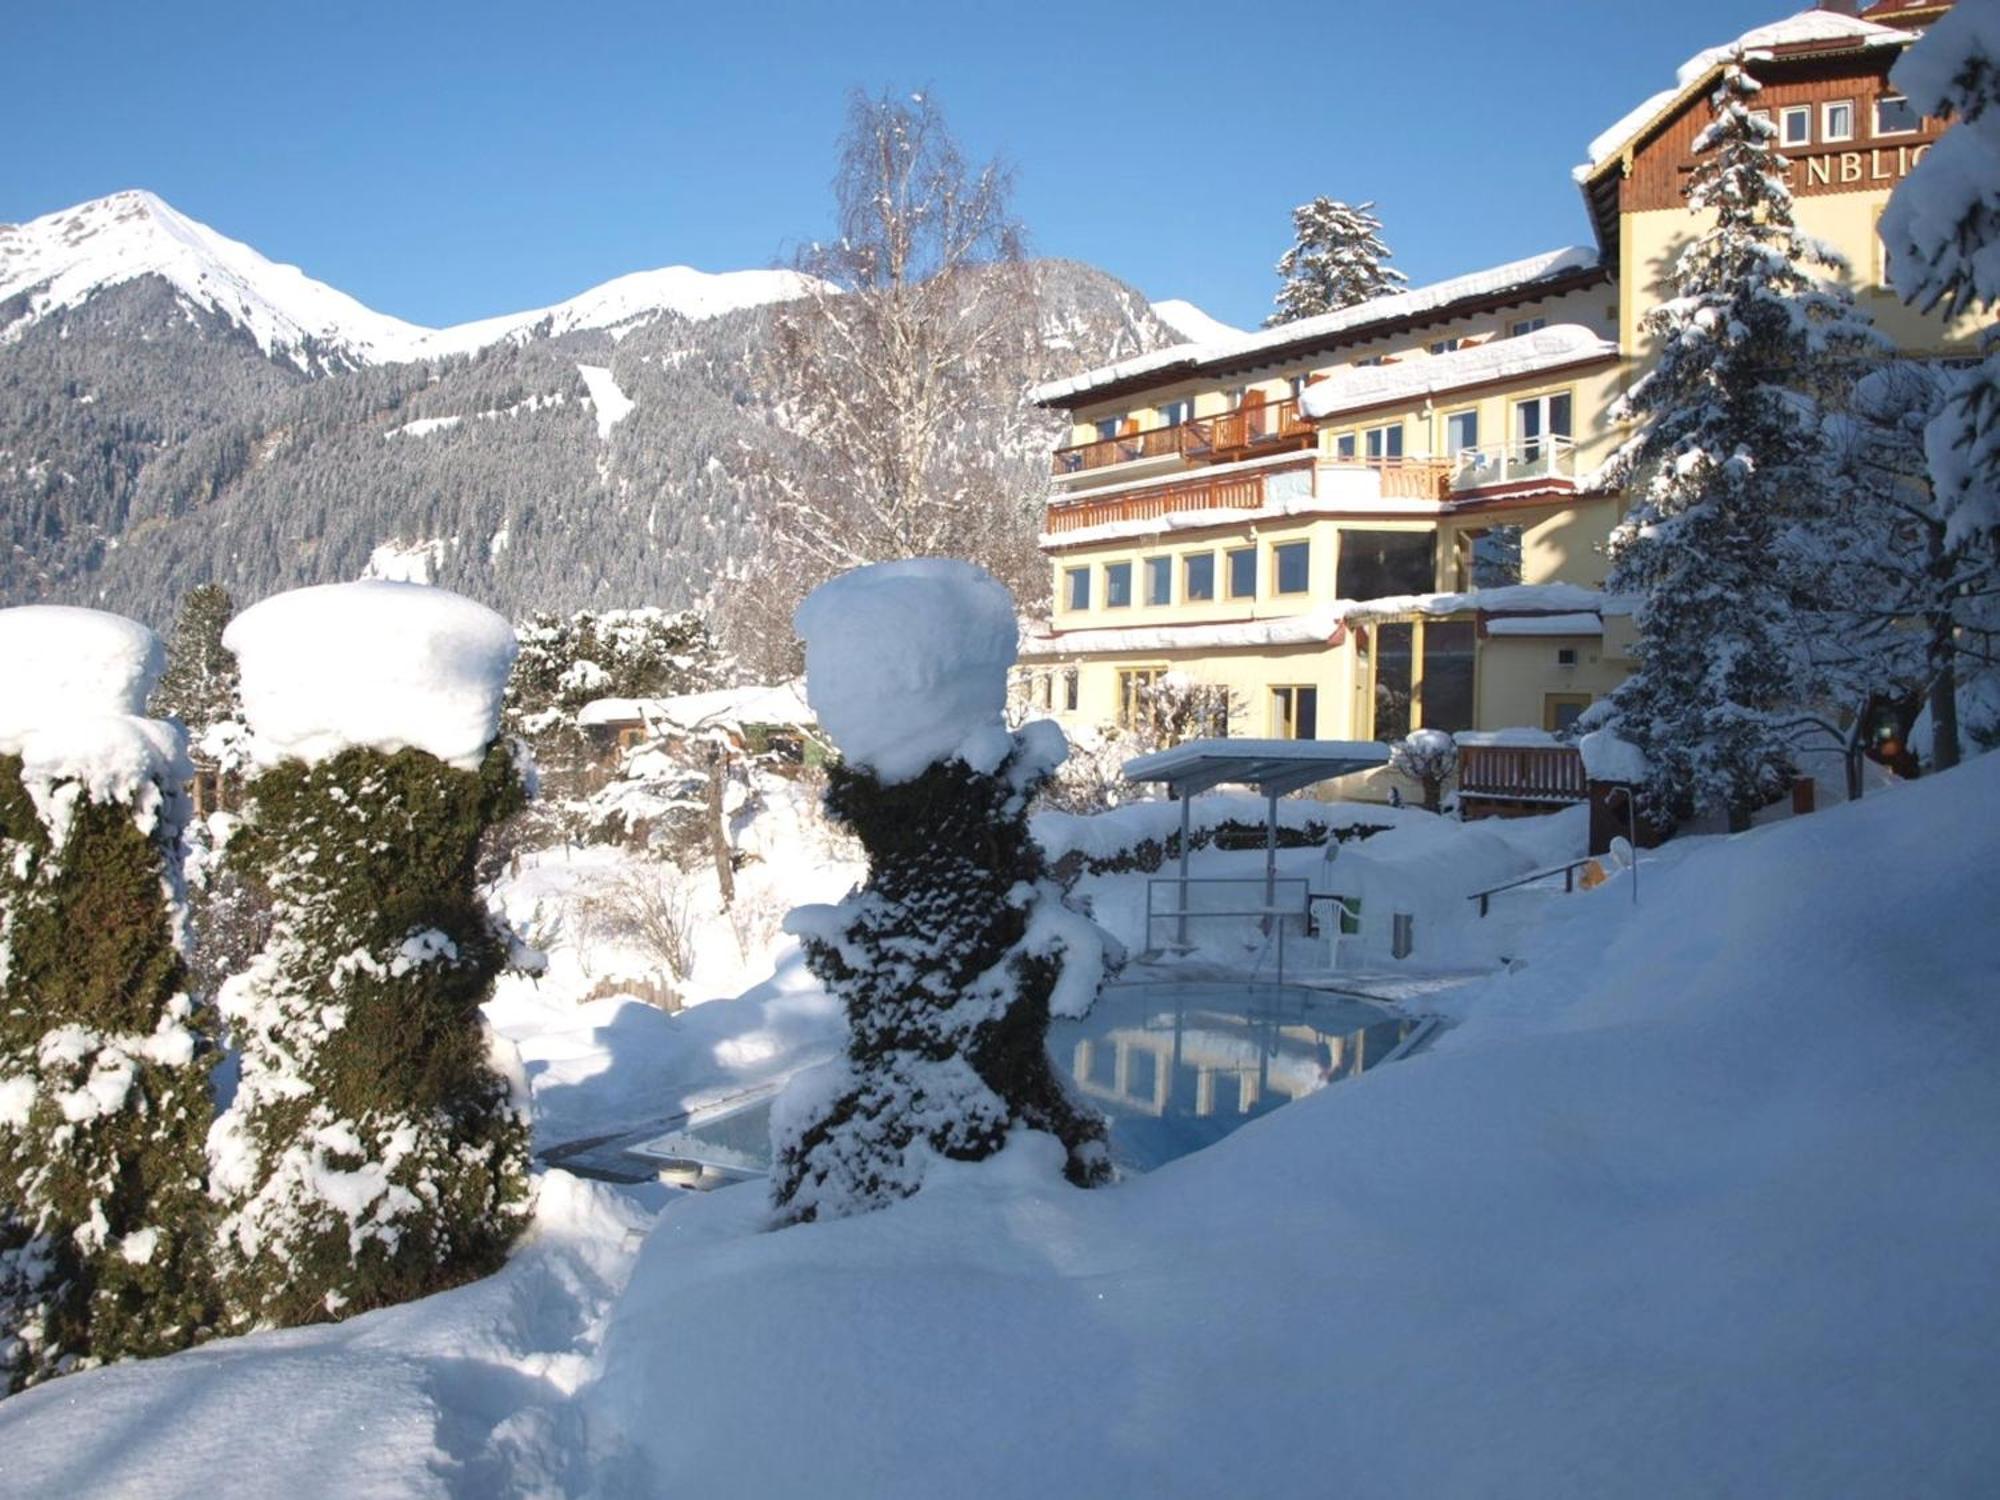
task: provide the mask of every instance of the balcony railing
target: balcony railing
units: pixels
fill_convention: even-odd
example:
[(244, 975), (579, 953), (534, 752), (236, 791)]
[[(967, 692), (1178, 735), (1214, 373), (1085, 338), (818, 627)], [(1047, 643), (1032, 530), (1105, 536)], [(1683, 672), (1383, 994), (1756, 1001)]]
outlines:
[[(1363, 503), (1372, 499), (1402, 499), (1436, 501), (1448, 500), (1456, 466), (1455, 461), (1428, 457), (1399, 457), (1386, 459), (1340, 458), (1328, 466), (1330, 470), (1343, 470), (1353, 473), (1368, 471), (1374, 475), (1373, 493), (1352, 495), (1353, 500)], [(1345, 492), (1328, 485), (1322, 493), (1340, 499)]]
[(1227, 461), (1265, 453), (1312, 446), (1316, 436), (1313, 424), (1300, 415), (1296, 402), (1288, 398), (1279, 400), (1249, 400), (1235, 410), (1149, 430), (1130, 433), (1061, 448), (1055, 451), (1053, 467), (1057, 475), (1075, 474), (1146, 458), (1172, 456), (1199, 461)]
[(1271, 497), (1270, 481), (1281, 475), (1295, 475), (1307, 466), (1289, 467), (1184, 480), (1175, 483), (1124, 491), (1112, 497), (1052, 502), (1048, 509), (1046, 530), (1053, 535), (1111, 523), (1158, 519), (1167, 515), (1211, 510), (1236, 511), (1261, 509)]
[(1476, 490), (1535, 480), (1555, 478), (1573, 479), (1575, 474), (1575, 442), (1568, 436), (1553, 435), (1522, 440), (1502, 448), (1465, 450), (1456, 456), (1450, 487), (1456, 491)]

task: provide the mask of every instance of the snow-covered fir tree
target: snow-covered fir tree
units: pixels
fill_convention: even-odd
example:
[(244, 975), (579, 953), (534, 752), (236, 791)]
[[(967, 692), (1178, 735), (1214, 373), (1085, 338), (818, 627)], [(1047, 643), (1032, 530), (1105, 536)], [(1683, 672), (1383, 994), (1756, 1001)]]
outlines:
[[(1895, 64), (1890, 80), (1914, 106), (1952, 124), (1894, 192), (1880, 224), (1891, 282), (1906, 302), (1955, 317), (2000, 305), (2000, 5), (1967, 0), (1939, 19)], [(1928, 462), (1952, 539), (1975, 528), (2000, 538), (2000, 329), (1989, 323), (1982, 336), (1985, 359), (1959, 376), (1927, 433)]]
[(228, 591), (218, 584), (203, 584), (189, 591), (184, 600), (168, 650), (167, 663), (151, 703), (156, 716), (179, 718), (195, 743), (213, 726), (240, 718), (238, 672), (234, 657), (223, 644), (223, 632), (236, 611)]
[(1382, 225), (1373, 212), (1374, 202), (1353, 205), (1321, 196), (1292, 210), (1296, 240), (1275, 266), (1283, 284), (1274, 299), (1277, 309), (1264, 323), (1270, 327), (1332, 311), (1400, 291), (1408, 284), (1404, 273), (1386, 264), (1393, 255), (1381, 238)]
[(1045, 1050), (1050, 1015), (1082, 1015), (1098, 992), (1111, 939), (1062, 898), (1028, 829), (1028, 805), (1063, 754), (1062, 734), (1047, 720), (1010, 733), (1001, 719), (1017, 629), (1011, 596), (986, 572), (966, 563), (925, 560), (859, 568), (819, 588), (799, 610), (813, 706), (844, 757), (830, 772), (827, 810), (860, 838), (869, 859), (868, 881), (839, 906), (798, 908), (786, 927), (802, 939), (810, 969), (845, 1006), (851, 1036), (846, 1056), (795, 1083), (774, 1113), (774, 1199), (781, 1218), (793, 1222), (869, 1211), (917, 1191), (934, 1159), (980, 1160), (1001, 1150), (1016, 1127), (1049, 1133), (1062, 1143), (1068, 1180), (1090, 1186), (1110, 1176), (1103, 1120), (1076, 1101)]
[(1639, 595), (1637, 669), (1612, 695), (1619, 734), (1642, 749), (1652, 770), (1641, 797), (1648, 816), (1667, 822), (1719, 806), (1737, 823), (1782, 789), (1791, 774), (1790, 710), (1808, 686), (1797, 671), (1795, 618), (1776, 541), (1817, 476), (1820, 412), (1852, 377), (1852, 361), (1883, 346), (1840, 287), (1813, 272), (1840, 269), (1830, 250), (1797, 232), (1772, 125), (1754, 109), (1759, 84), (1732, 65), (1712, 95), (1713, 120), (1698, 136), (1688, 204), (1715, 216), (1677, 256), (1670, 295), (1648, 314), (1643, 327), (1657, 350), (1657, 364), (1630, 391), (1614, 414), (1643, 422), (1642, 430), (1614, 456), (1607, 473), (1634, 490), (1633, 508), (1612, 536), (1609, 590)]
[(158, 639), (136, 623), (94, 611), (33, 607), (0, 612), (0, 1392), (99, 1362), (184, 1349), (210, 1328), (213, 1312), (206, 1257), (203, 1142), (212, 1112), (208, 1074), (215, 1054), (208, 1012), (189, 999), (181, 949), (179, 845), (188, 768), (178, 727), (139, 716), (161, 661)]
[(223, 1212), (217, 1253), (231, 1326), (317, 1322), (428, 1294), (495, 1269), (527, 1215), (527, 1127), (519, 1101), (491, 1063), (479, 1009), (507, 951), (477, 893), (474, 864), (482, 834), (523, 805), (522, 783), (508, 750), (494, 741), (513, 635), (498, 615), (443, 591), (396, 584), (349, 584), (276, 595), (238, 617), (228, 636), (242, 663), (246, 706), (258, 762), (239, 858), (274, 900), (270, 941), (219, 996), (242, 1060), (237, 1097), (210, 1134), (212, 1189)]

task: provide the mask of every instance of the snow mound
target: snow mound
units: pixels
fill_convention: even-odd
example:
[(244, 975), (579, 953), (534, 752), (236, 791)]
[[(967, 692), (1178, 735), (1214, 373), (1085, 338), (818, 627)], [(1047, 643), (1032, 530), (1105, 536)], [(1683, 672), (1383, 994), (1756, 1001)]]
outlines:
[(372, 580), (312, 587), (273, 596), (243, 612), (225, 630), (224, 643), (239, 659), (246, 717), (252, 729), (252, 758), (263, 767), (291, 757), (314, 762), (362, 745), (387, 752), (413, 747), (466, 770), (476, 768), (497, 731), (502, 695), (517, 647), (508, 622), (488, 608), (444, 590), (416, 584)]
[(995, 577), (974, 564), (946, 559), (921, 559), (865, 566), (841, 575), (814, 591), (798, 608), (794, 624), (806, 645), (808, 703), (848, 762), (871, 769), (885, 782), (910, 780), (935, 762), (957, 756), (984, 770), (996, 766), (1012, 743), (1003, 726), (1007, 673), (1016, 658), (1018, 628), (1012, 595)]
[(19, 737), (33, 729), (76, 716), (141, 714), (166, 660), (160, 639), (143, 625), (115, 614), (67, 606), (35, 605), (0, 610), (0, 753), (17, 753)]

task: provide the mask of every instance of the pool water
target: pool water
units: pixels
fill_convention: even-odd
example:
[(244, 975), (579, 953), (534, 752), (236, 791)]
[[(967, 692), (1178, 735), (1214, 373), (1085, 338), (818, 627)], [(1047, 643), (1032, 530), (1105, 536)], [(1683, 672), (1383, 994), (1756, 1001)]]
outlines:
[[(1148, 982), (1107, 985), (1086, 1018), (1053, 1022), (1047, 1039), (1050, 1052), (1084, 1098), (1108, 1117), (1113, 1158), (1126, 1171), (1146, 1171), (1211, 1144), (1252, 1119), (1393, 1058), (1427, 1023), (1380, 1004), (1298, 986)], [(658, 1165), (670, 1179), (702, 1187), (762, 1174), (769, 1166), (768, 1124), (775, 1088), (688, 1116), (666, 1132), (629, 1149), (631, 1154)]]

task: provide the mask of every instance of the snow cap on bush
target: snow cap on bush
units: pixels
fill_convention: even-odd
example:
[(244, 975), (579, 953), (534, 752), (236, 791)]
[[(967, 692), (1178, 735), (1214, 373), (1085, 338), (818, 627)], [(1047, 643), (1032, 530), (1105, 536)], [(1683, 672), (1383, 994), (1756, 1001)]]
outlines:
[(461, 769), (476, 770), (497, 733), (503, 693), (517, 647), (510, 623), (486, 607), (437, 587), (386, 581), (365, 581), (305, 588), (273, 596), (239, 614), (224, 633), (224, 643), (239, 659), (245, 715), (252, 729), (252, 759), (264, 767), (292, 757), (315, 764), (349, 748), (418, 749)]
[(19, 739), (31, 729), (82, 716), (144, 715), (147, 699), (166, 662), (160, 638), (144, 626), (116, 614), (65, 606), (34, 605), (0, 610), (0, 753), (15, 753)]
[(808, 702), (848, 763), (871, 770), (886, 784), (910, 780), (935, 762), (957, 757), (981, 772), (991, 771), (1013, 747), (1004, 725), (1007, 672), (1015, 660), (1018, 635), (1014, 602), (1006, 586), (975, 564), (947, 559), (921, 559), (864, 566), (836, 577), (810, 594), (796, 612), (795, 625), (806, 646)]

